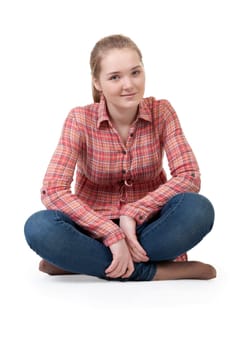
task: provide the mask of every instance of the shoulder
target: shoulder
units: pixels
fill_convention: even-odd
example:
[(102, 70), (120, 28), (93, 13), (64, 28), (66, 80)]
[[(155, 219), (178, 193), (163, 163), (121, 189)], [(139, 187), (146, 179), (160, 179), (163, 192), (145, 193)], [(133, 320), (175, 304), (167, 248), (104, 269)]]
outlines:
[(92, 126), (92, 124), (96, 123), (96, 120), (98, 116), (99, 107), (99, 103), (94, 103), (83, 106), (78, 106), (71, 109), (66, 119), (66, 123), (71, 124), (77, 128), (80, 128), (88, 126)]
[(152, 97), (147, 97), (142, 99), (142, 101), (141, 105), (143, 109), (149, 113), (155, 118), (157, 118), (155, 117), (165, 119), (169, 116), (167, 115), (171, 115), (175, 114), (175, 111), (173, 107), (170, 102), (166, 99), (156, 99), (155, 97), (151, 96)]
[(100, 103), (93, 103), (83, 106), (79, 106), (75, 107), (70, 110), (69, 115), (70, 117), (75, 119), (78, 123), (86, 121), (86, 119), (93, 118), (93, 119), (97, 117), (98, 116), (99, 104)]

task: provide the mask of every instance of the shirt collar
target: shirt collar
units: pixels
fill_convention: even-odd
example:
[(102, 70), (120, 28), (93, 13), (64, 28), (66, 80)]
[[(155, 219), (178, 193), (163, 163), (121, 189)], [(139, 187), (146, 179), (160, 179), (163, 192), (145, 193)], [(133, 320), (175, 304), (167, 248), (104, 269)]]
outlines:
[(102, 122), (106, 121), (110, 122), (110, 120), (107, 110), (107, 108), (104, 96), (102, 94), (100, 99), (99, 106), (99, 107), (97, 123), (97, 128), (99, 128)]
[[(152, 115), (151, 110), (149, 107), (149, 103), (147, 103), (147, 99), (144, 99), (144, 98), (140, 101), (139, 106), (139, 108), (138, 112), (137, 119), (143, 119), (149, 122), (152, 122)], [(99, 109), (97, 123), (97, 128), (99, 128), (101, 124), (105, 121), (106, 121), (109, 123), (110, 123), (110, 119), (107, 110), (106, 102), (104, 97), (102, 94), (99, 104)]]
[(152, 110), (150, 100), (150, 98), (144, 98), (140, 101), (139, 106), (138, 118), (143, 119), (149, 122), (152, 122)]

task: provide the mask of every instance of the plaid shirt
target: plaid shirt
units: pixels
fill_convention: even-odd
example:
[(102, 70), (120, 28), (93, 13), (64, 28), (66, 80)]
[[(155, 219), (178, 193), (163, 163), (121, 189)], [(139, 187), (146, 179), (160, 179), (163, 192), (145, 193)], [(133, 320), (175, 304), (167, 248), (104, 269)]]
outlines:
[[(117, 218), (121, 215), (127, 215), (135, 219), (137, 224), (141, 224), (161, 209), (168, 200), (176, 194), (183, 192), (198, 192), (200, 187), (200, 175), (198, 165), (192, 150), (186, 140), (175, 111), (167, 100), (157, 100), (152, 97), (141, 99), (135, 122), (131, 125), (126, 145), (122, 141), (118, 133), (112, 124), (107, 112), (104, 98), (98, 103), (72, 109), (65, 121), (59, 142), (51, 160), (44, 178), (41, 194), (42, 201), (48, 209), (60, 210), (66, 214), (79, 225), (88, 231), (91, 236), (102, 241), (107, 247), (125, 237), (123, 232), (119, 226), (111, 220)], [(168, 181), (162, 165), (164, 150), (167, 156), (171, 177)], [(76, 179), (73, 192), (70, 187), (75, 173)], [(186, 260), (185, 254), (176, 260)]]

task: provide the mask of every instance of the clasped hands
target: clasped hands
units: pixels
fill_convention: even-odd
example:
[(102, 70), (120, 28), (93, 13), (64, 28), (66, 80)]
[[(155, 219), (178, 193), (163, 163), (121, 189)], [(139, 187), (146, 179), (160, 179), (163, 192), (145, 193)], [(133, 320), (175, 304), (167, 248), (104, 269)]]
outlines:
[(113, 259), (110, 265), (105, 271), (107, 277), (114, 278), (127, 278), (133, 273), (134, 269), (134, 262), (147, 262), (149, 259), (146, 252), (142, 247), (138, 241), (136, 234), (136, 221), (132, 218), (128, 216), (122, 215), (120, 217), (120, 221), (119, 226), (123, 231), (126, 237), (123, 239), (113, 244), (109, 247), (112, 253)]

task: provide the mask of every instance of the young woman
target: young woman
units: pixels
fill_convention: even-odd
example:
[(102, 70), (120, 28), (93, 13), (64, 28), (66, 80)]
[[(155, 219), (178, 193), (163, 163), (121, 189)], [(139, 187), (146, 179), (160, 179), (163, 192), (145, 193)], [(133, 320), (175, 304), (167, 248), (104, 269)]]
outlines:
[[(145, 281), (171, 279), (210, 279), (216, 277), (216, 271), (211, 265), (196, 261), (187, 261), (186, 252), (198, 244), (211, 229), (214, 221), (214, 209), (209, 200), (198, 193), (200, 188), (200, 175), (197, 161), (184, 135), (177, 116), (171, 104), (166, 100), (157, 100), (152, 97), (144, 98), (145, 74), (140, 50), (130, 38), (120, 35), (113, 35), (104, 38), (97, 42), (91, 53), (90, 62), (92, 76), (94, 104), (72, 109), (65, 121), (61, 136), (45, 175), (41, 192), (42, 201), (47, 209), (33, 214), (25, 223), (25, 236), (30, 247), (42, 258), (38, 269), (49, 274), (81, 273), (110, 280), (131, 281)], [(164, 151), (169, 163), (171, 178), (167, 179), (162, 163)], [(70, 192), (74, 174), (76, 178), (74, 193)]]

